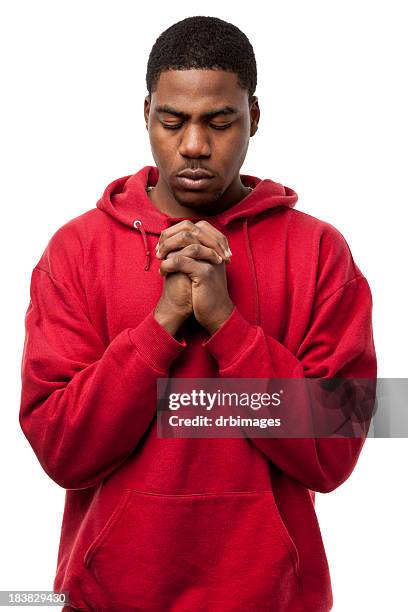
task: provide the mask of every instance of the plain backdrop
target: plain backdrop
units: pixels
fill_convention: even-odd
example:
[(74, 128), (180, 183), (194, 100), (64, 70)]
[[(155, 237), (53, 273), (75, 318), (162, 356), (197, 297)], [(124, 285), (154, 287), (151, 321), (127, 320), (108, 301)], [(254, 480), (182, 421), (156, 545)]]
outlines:
[[(65, 491), (46, 476), (19, 427), (20, 366), (31, 271), (54, 231), (70, 219), (94, 207), (105, 186), (115, 178), (133, 173), (153, 161), (143, 118), (146, 61), (152, 45), (161, 32), (175, 22), (195, 14), (218, 16), (239, 26), (253, 43), (258, 65), (258, 95), (261, 112), (260, 123), (241, 172), (272, 179), (291, 187), (299, 194), (298, 209), (330, 222), (342, 232), (372, 290), (374, 331), (379, 377), (407, 377), (407, 368), (406, 210), (407, 122), (406, 60), (408, 56), (404, 2), (391, 1), (323, 0), (237, 3), (209, 1), (197, 8), (190, 2), (82, 1), (15, 1), (1, 2), (0, 35), (2, 65), (1, 86), (1, 254), (2, 260), (1, 297), (2, 379), (1, 423), (0, 590), (52, 589)], [(335, 612), (377, 612), (408, 610), (406, 583), (406, 529), (408, 440), (404, 439), (368, 439), (351, 478), (330, 494), (316, 494), (316, 507), (331, 571)]]

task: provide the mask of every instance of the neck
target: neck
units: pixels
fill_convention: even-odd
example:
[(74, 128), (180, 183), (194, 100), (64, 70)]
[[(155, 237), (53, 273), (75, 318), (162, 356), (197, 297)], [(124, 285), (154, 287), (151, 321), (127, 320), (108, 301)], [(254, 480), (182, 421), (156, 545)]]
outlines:
[(200, 218), (217, 214), (226, 210), (240, 201), (250, 193), (252, 189), (243, 185), (239, 175), (229, 186), (218, 200), (199, 206), (186, 206), (177, 201), (164, 182), (159, 178), (156, 186), (148, 191), (148, 197), (160, 211), (172, 217), (179, 217)]

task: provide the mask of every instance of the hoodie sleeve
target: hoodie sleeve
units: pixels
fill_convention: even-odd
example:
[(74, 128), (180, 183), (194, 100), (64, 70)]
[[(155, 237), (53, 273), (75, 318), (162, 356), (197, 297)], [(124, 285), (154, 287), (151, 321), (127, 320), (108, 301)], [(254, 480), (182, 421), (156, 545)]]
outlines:
[(152, 310), (135, 328), (125, 328), (106, 347), (89, 319), (77, 292), (65, 283), (53, 277), (49, 269), (43, 269), (36, 265), (31, 274), (30, 299), (25, 318), (25, 337), (21, 367), (22, 387), (19, 419), (21, 427), (45, 472), (60, 486), (67, 489), (81, 489), (93, 486), (110, 474), (134, 451), (156, 413), (156, 378), (167, 376), (170, 365), (186, 345), (184, 338), (180, 343), (155, 320)]
[[(372, 328), (372, 297), (368, 282), (354, 263), (344, 239), (336, 244), (342, 255), (331, 259), (326, 254), (322, 256), (321, 274), (317, 282), (318, 294), (306, 334), (297, 351), (292, 352), (258, 325), (251, 325), (240, 312), (236, 306), (222, 326), (203, 344), (219, 364), (219, 376), (233, 378), (376, 378), (377, 367)], [(309, 489), (321, 492), (332, 491), (344, 482), (352, 473), (366, 437), (324, 438), (255, 438), (250, 436), (254, 443), (280, 469)], [(293, 407), (304, 411), (304, 404), (300, 402)], [(333, 279), (341, 282), (333, 287)], [(311, 413), (312, 409), (310, 404), (306, 407)], [(306, 418), (302, 412), (298, 419)], [(352, 270), (353, 278), (347, 278)]]

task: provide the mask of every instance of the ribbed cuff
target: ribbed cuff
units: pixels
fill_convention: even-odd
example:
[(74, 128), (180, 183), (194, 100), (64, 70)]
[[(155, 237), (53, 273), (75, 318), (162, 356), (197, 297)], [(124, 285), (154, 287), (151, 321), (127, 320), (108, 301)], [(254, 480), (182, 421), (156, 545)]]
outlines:
[(187, 345), (184, 336), (179, 343), (155, 318), (152, 310), (140, 324), (135, 328), (129, 329), (129, 337), (131, 341), (135, 346), (142, 357), (146, 361), (155, 369), (166, 373), (171, 364)]
[(229, 317), (208, 340), (204, 341), (201, 345), (207, 349), (218, 362), (220, 369), (225, 369), (230, 365), (244, 352), (251, 346), (254, 341), (257, 334), (257, 329), (255, 325), (250, 325), (235, 306)]

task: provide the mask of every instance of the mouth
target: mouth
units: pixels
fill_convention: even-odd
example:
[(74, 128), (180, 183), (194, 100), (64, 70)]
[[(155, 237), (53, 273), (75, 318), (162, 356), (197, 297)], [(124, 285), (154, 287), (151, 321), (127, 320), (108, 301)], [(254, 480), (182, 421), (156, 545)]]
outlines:
[(180, 172), (177, 176), (177, 181), (180, 185), (186, 189), (193, 190), (198, 190), (206, 187), (209, 183), (215, 176), (207, 171), (201, 169), (193, 170), (187, 169)]
[(204, 188), (209, 184), (213, 177), (206, 177), (194, 179), (182, 176), (177, 176), (177, 181), (180, 185), (186, 189), (193, 190), (198, 190)]

